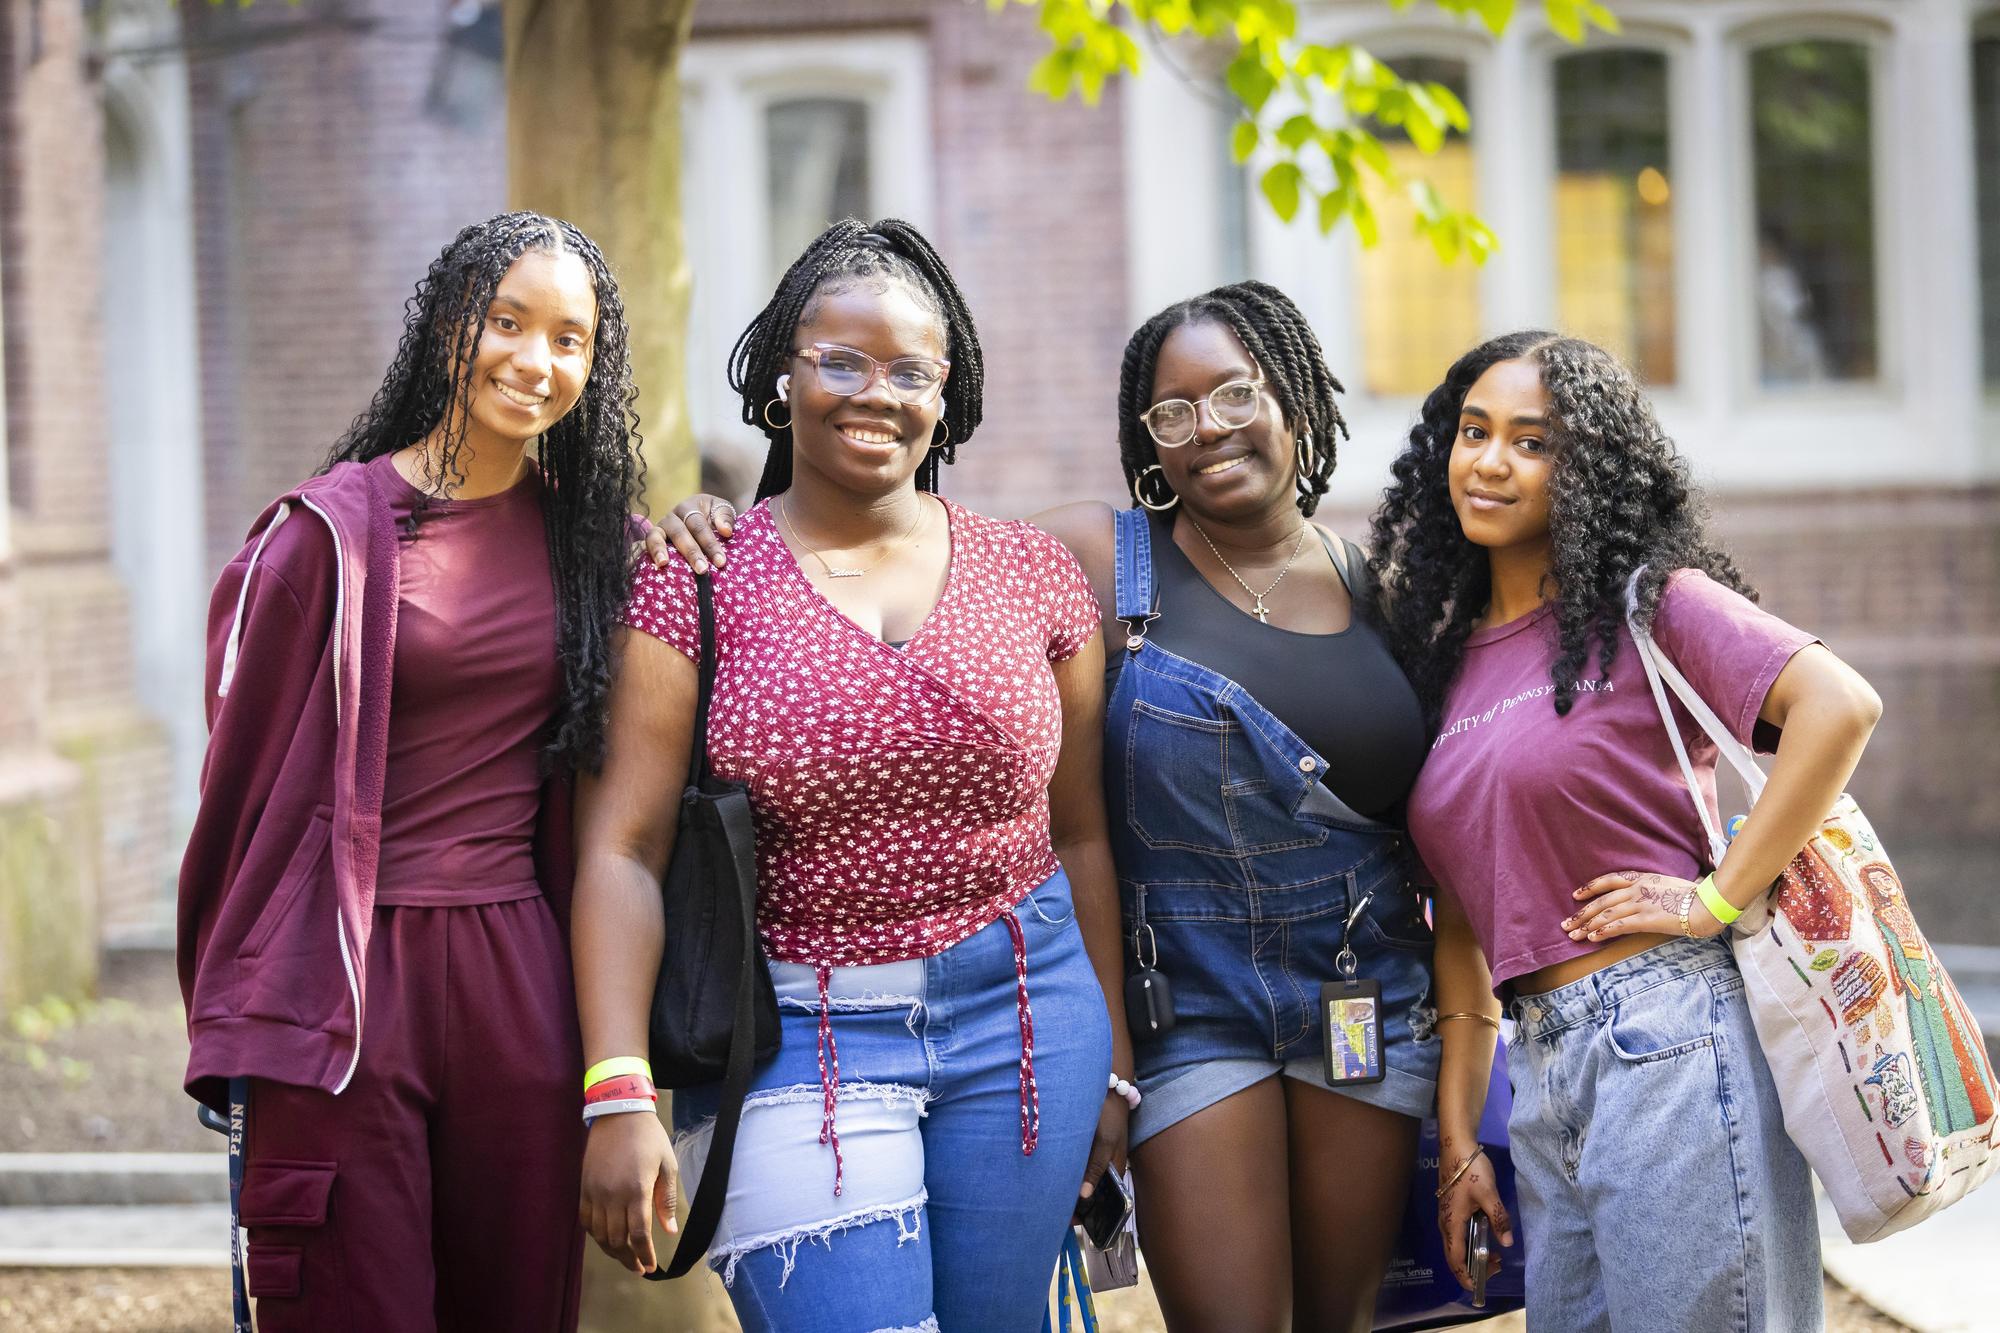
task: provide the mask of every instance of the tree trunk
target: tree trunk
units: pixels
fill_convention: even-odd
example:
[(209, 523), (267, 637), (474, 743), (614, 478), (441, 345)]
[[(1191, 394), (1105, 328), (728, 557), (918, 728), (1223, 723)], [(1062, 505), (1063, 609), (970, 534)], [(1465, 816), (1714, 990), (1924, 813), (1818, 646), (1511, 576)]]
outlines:
[[(574, 221), (600, 245), (618, 278), (631, 332), (630, 346), (647, 467), (645, 507), (653, 514), (695, 490), (699, 465), (686, 411), (684, 358), (690, 287), (681, 226), (679, 57), (690, 31), (695, 0), (504, 0), (510, 203)], [(622, 1270), (586, 1241), (583, 1333), (623, 1333), (637, 1329), (716, 1333), (736, 1327), (719, 1283), (703, 1269), (670, 1283), (646, 1282)], [(655, 1231), (663, 1262), (674, 1240)]]
[(691, 287), (680, 214), (681, 123), (678, 60), (689, 36), (695, 0), (504, 0), (510, 203), (573, 221), (600, 245), (618, 278), (631, 330), (631, 351), (647, 468), (645, 505), (653, 514), (695, 490), (699, 464), (686, 409), (684, 355)]

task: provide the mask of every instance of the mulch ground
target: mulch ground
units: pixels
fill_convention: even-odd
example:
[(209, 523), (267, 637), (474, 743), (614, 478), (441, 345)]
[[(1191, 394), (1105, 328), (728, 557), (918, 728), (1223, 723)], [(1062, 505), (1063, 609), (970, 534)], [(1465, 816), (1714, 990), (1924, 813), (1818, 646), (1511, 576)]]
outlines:
[[(181, 1085), (188, 1047), (172, 957), (164, 952), (109, 954), (96, 1000), (81, 1006), (41, 1003), (15, 1012), (0, 1029), (0, 1151), (215, 1151), (219, 1138), (198, 1125)], [(163, 1270), (0, 1269), (0, 1328), (13, 1333), (202, 1333), (226, 1325), (230, 1279), (224, 1269)], [(1149, 1289), (1101, 1296), (1098, 1306), (1105, 1333), (1159, 1333), (1162, 1325)], [(1829, 1333), (1910, 1333), (1829, 1280), (1826, 1290)], [(1509, 1333), (1525, 1326), (1516, 1317), (1468, 1327), (1488, 1333)]]
[(187, 1054), (185, 1023), (171, 953), (122, 951), (108, 954), (97, 999), (74, 1006), (50, 1000), (10, 1012), (0, 1028), (0, 1151), (209, 1151), (218, 1147), (220, 1138), (197, 1123), (193, 1104), (181, 1088)]

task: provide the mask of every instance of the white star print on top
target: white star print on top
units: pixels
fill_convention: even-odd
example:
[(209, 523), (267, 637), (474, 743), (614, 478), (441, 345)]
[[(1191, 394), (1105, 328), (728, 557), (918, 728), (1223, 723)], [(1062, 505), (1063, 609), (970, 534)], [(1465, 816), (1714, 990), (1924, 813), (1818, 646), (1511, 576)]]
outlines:
[[(1050, 664), (1074, 656), (1098, 630), (1099, 608), (1074, 557), (1059, 542), (1026, 522), (990, 520), (945, 500), (952, 541), (948, 575), (938, 604), (901, 650), (885, 644), (847, 619), (813, 587), (782, 540), (765, 503), (741, 515), (724, 569), (714, 575), (718, 665), (708, 730), (709, 757), (718, 775), (748, 785), (753, 803), (759, 873), (759, 927), (768, 955), (782, 961), (844, 966), (933, 956), (996, 920), (1058, 867), (1050, 845), (1047, 789), (1062, 738), (1060, 703)], [(662, 570), (642, 560), (623, 620), (695, 659), (700, 651), (693, 572), (678, 559)]]

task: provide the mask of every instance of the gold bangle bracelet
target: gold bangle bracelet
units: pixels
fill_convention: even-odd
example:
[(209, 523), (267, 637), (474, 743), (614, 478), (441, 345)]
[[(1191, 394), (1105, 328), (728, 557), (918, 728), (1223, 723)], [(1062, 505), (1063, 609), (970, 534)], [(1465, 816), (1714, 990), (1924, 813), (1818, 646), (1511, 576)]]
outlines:
[(1465, 1176), (1475, 1161), (1486, 1152), (1483, 1146), (1464, 1158), (1448, 1180), (1444, 1181), (1437, 1190), (1435, 1197), (1440, 1200)]
[(1435, 1020), (1436, 1024), (1459, 1019), (1466, 1019), (1475, 1020), (1486, 1024), (1496, 1031), (1500, 1031), (1500, 1024), (1498, 1018), (1488, 1014), (1470, 1011), (1464, 1011), (1439, 1015)]

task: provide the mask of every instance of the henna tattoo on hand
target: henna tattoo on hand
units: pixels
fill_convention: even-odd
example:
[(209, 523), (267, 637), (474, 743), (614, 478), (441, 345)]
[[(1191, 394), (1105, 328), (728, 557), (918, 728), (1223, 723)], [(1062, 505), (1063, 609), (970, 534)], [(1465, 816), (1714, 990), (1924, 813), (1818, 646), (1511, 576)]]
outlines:
[(1649, 874), (1641, 877), (1635, 887), (1641, 900), (1669, 916), (1678, 919), (1682, 901), (1688, 891), (1685, 887), (1676, 887), (1679, 882), (1659, 874)]

